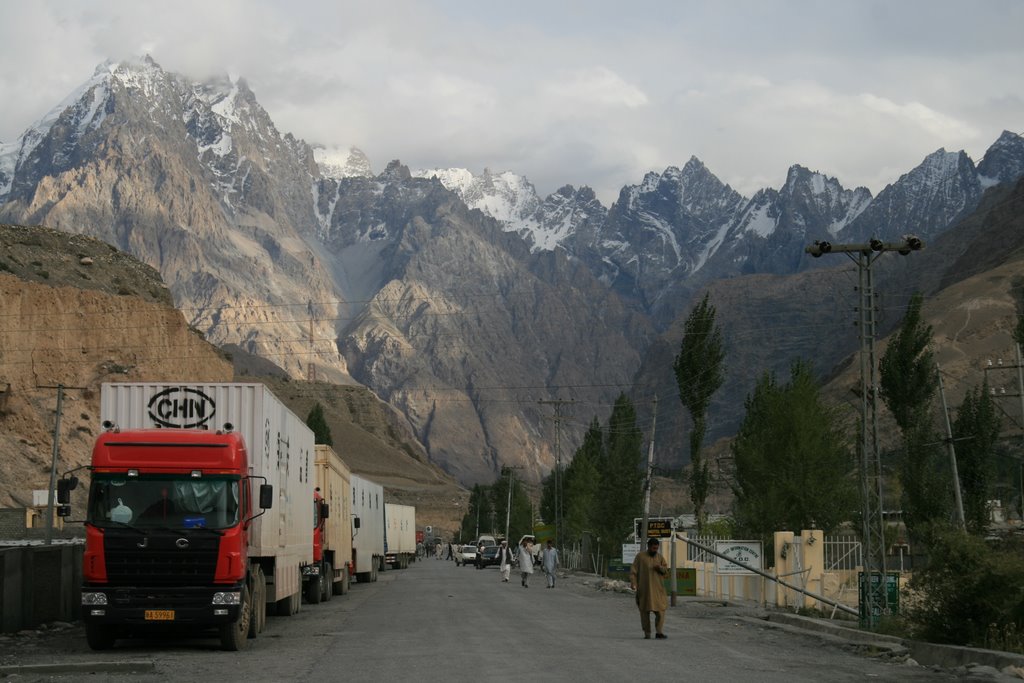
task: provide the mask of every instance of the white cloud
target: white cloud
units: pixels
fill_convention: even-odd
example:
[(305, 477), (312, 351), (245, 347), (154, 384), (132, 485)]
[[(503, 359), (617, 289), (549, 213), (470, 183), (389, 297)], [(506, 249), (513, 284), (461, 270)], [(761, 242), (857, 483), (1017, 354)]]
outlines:
[(1024, 23), (1024, 2), (992, 0), (967, 6), (958, 0), (908, 0), (898, 3), (795, 3), (785, 0), (738, 0), (728, 3), (685, 3), (657, 0), (629, 11), (610, 0), (465, 4), (452, 0), (363, 3), (316, 0), (185, 0), (158, 2), (36, 0), (0, 4), (0, 141), (10, 141), (85, 80), (103, 59), (124, 59), (148, 51), (164, 68), (198, 78), (229, 72), (245, 77), (280, 129), (312, 142), (362, 147), (378, 170), (395, 157), (414, 167), (456, 166), (522, 172), (546, 193), (566, 183), (591, 185), (609, 203), (623, 185), (639, 182), (645, 172), (683, 164), (694, 154), (722, 179), (749, 196), (768, 180), (779, 187), (790, 164), (799, 163), (876, 192), (939, 147), (967, 150), (976, 160), (1004, 128), (1020, 130), (1024, 115), (1024, 43), (1017, 34)]
[(903, 104), (898, 104), (886, 98), (880, 97), (866, 92), (858, 98), (867, 108), (893, 117), (919, 127), (939, 139), (973, 139), (979, 137), (979, 132), (974, 126), (950, 116), (945, 115), (919, 102), (910, 102)]
[(649, 104), (648, 96), (639, 88), (627, 82), (623, 78), (607, 67), (598, 66), (579, 70), (564, 74), (559, 78), (543, 85), (541, 92), (545, 96), (571, 103), (575, 107), (598, 106), (636, 108)]

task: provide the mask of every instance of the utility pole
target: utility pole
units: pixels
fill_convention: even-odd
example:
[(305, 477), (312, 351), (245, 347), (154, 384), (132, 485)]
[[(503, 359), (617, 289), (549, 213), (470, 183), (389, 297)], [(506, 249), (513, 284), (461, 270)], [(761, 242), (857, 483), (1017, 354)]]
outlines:
[[(1015, 365), (1004, 364), (1002, 358), (998, 358), (995, 366), (990, 358), (987, 362), (987, 367), (984, 368), (986, 375), (986, 383), (988, 383), (988, 371), (1004, 371), (1013, 369), (1017, 370), (1017, 394), (1007, 393), (1004, 387), (1000, 386), (998, 390), (993, 385), (989, 383), (990, 396), (1001, 399), (1014, 397), (1019, 398), (1021, 414), (1019, 424), (1021, 428), (1021, 437), (1024, 441), (1024, 362), (1022, 356), (1021, 344), (1015, 344), (1016, 361)], [(1024, 519), (1024, 459), (1021, 459), (1019, 465), (1019, 490), (1021, 519)], [(1013, 421), (1018, 421), (999, 405), (1001, 411)]]
[(311, 383), (316, 383), (316, 372), (314, 358), (314, 322), (313, 303), (310, 299), (308, 303), (309, 321), (308, 333), (309, 339), (309, 356), (307, 362), (307, 380)]
[(640, 542), (642, 548), (648, 536), (649, 515), (652, 484), (652, 475), (654, 459), (654, 443), (658, 401), (658, 397), (654, 396), (652, 412), (653, 412), (651, 438), (649, 446), (648, 459), (644, 489), (644, 502)]
[(938, 383), (946, 429), (946, 441), (949, 453), (953, 482), (958, 527), (962, 531), (966, 529), (961, 488), (959, 477), (953, 437), (940, 366), (936, 363), (936, 368)]
[(828, 253), (845, 253), (857, 266), (860, 303), (857, 309), (860, 338), (860, 394), (861, 398), (860, 483), (863, 508), (862, 530), (866, 583), (864, 612), (871, 628), (877, 624), (881, 616), (888, 613), (884, 534), (885, 526), (882, 507), (882, 476), (878, 438), (876, 367), (875, 346), (876, 333), (875, 298), (872, 265), (884, 252), (895, 251), (904, 256), (925, 247), (921, 239), (912, 235), (906, 235), (898, 242), (885, 242), (873, 238), (866, 244), (833, 244), (827, 241), (816, 241), (804, 251), (816, 258)]
[(557, 399), (553, 400), (539, 400), (538, 405), (553, 405), (556, 415), (552, 418), (555, 424), (555, 453), (556, 457), (555, 478), (555, 532), (556, 546), (562, 549), (562, 509), (563, 505), (562, 496), (561, 448), (560, 439), (561, 425), (564, 418), (561, 411), (564, 406), (576, 404), (574, 400), (566, 400)]
[[(509, 540), (510, 522), (510, 516), (512, 500), (512, 496), (514, 481), (514, 470), (519, 468), (515, 466), (506, 466), (505, 468), (509, 474), (508, 497), (506, 512), (505, 539)], [(531, 526), (532, 524), (532, 517), (531, 519)], [(532, 527), (530, 531), (532, 534)]]
[(56, 476), (60, 447), (60, 427), (61, 423), (63, 398), (65, 389), (83, 389), (87, 387), (67, 387), (59, 383), (55, 385), (36, 385), (41, 389), (57, 389), (57, 400), (50, 473), (47, 497), (46, 529), (45, 540), (45, 545), (51, 545), (52, 541), (54, 522), (54, 509), (55, 504), (54, 495), (56, 484)]

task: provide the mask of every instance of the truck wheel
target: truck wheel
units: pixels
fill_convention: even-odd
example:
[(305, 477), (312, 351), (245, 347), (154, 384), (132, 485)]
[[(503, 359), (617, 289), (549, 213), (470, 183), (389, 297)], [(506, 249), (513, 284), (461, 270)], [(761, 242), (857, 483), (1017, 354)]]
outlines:
[(247, 642), (252, 614), (252, 606), (249, 592), (247, 587), (243, 587), (242, 591), (238, 618), (234, 622), (220, 625), (219, 632), (222, 648), (229, 651), (237, 651), (243, 649)]
[(324, 602), (330, 601), (333, 594), (333, 566), (328, 562), (323, 563), (323, 573), (321, 577), (321, 601)]
[(322, 594), (322, 588), (321, 586), (323, 577), (319, 576), (310, 576), (306, 583), (306, 598), (308, 603), (313, 604), (318, 604), (321, 602)]
[(89, 647), (93, 650), (106, 650), (112, 648), (115, 643), (116, 639), (115, 633), (113, 627), (101, 624), (86, 624), (86, 637)]
[(254, 638), (265, 629), (266, 617), (266, 579), (261, 568), (257, 566), (253, 574), (253, 579), (252, 606), (248, 638)]

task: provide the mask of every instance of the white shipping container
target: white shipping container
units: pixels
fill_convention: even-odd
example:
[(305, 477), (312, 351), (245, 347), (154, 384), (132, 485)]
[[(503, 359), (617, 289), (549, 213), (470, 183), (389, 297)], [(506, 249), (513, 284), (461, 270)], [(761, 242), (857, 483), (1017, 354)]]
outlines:
[(374, 482), (354, 474), (351, 478), (352, 486), (352, 516), (360, 520), (360, 527), (353, 530), (353, 556), (356, 574), (360, 581), (374, 581), (383, 560), (384, 552), (384, 513), (383, 486)]
[(415, 533), (415, 507), (411, 506), (388, 503), (385, 506), (386, 534), (386, 554), (415, 554), (416, 550)]
[[(273, 584), (268, 586), (268, 601), (280, 600), (301, 590), (300, 565), (312, 562), (312, 549), (314, 469), (314, 436), (308, 426), (275, 397), (265, 385), (258, 383), (210, 383), (188, 384), (152, 383), (103, 383), (101, 390), (100, 417), (123, 431), (131, 429), (176, 428), (220, 430), (229, 422), (234, 431), (241, 433), (247, 449), (251, 477), (264, 477), (274, 490), (273, 506), (253, 522), (248, 550), (250, 557), (275, 558)], [(255, 502), (262, 481), (255, 480), (252, 487)]]

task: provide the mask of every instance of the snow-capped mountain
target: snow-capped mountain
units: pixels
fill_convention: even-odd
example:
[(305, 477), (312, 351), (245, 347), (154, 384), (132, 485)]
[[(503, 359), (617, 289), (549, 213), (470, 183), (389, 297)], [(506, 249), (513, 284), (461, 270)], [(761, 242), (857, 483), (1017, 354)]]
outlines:
[(579, 254), (591, 253), (595, 258), (587, 263), (613, 290), (650, 312), (663, 308), (662, 301), (678, 282), (685, 280), (700, 270), (720, 245), (733, 221), (746, 202), (742, 196), (712, 174), (697, 157), (692, 157), (683, 168), (669, 167), (662, 174), (648, 173), (640, 184), (624, 187), (591, 241), (585, 243), (573, 242)]
[(977, 168), (982, 188), (987, 188), (996, 184), (1011, 184), (1024, 175), (1024, 135), (1007, 131), (1003, 131), (999, 138), (989, 147)]
[(316, 144), (313, 148), (315, 160), (323, 177), (336, 180), (352, 177), (372, 177), (373, 173), (370, 161), (362, 151), (353, 146), (345, 148), (334, 147), (330, 148)]
[[(553, 387), (540, 395), (555, 398), (560, 387), (627, 386), (658, 333), (677, 328), (697, 289), (727, 277), (735, 300), (744, 297), (745, 274), (791, 274), (809, 267), (803, 245), (826, 236), (849, 241), (917, 232), (929, 238), (975, 206), (987, 186), (1017, 179), (1024, 168), (1024, 142), (1004, 132), (976, 169), (966, 154), (938, 151), (873, 199), (865, 188), (847, 190), (834, 178), (793, 165), (782, 188), (765, 188), (747, 200), (695, 158), (624, 187), (610, 208), (603, 207), (590, 188), (566, 186), (541, 200), (529, 180), (510, 171), (475, 176), (462, 168), (412, 172), (397, 160), (373, 177), (368, 158), (356, 149), (317, 148), (278, 130), (243, 78), (226, 77), (200, 82), (164, 71), (148, 57), (138, 62), (101, 65), (91, 79), (16, 141), (0, 145), (0, 221), (44, 225), (99, 237), (159, 269), (189, 321), (215, 343), (239, 345), (301, 376), (315, 362), (318, 377), (365, 383), (400, 412), (436, 461), (468, 482), (492, 480), (503, 464), (522, 465), (534, 480), (550, 468), (553, 457), (540, 415), (522, 407), (538, 398), (490, 400), (488, 387)], [(735, 377), (723, 402), (740, 407), (744, 388)], [(594, 389), (594, 404), (612, 403), (616, 389)], [(806, 351), (804, 339), (792, 338), (786, 354)], [(760, 307), (771, 308), (770, 292), (761, 292)], [(754, 375), (762, 369), (752, 362), (743, 371)]]
[(914, 234), (926, 239), (943, 232), (955, 219), (976, 206), (983, 190), (972, 160), (963, 152), (948, 152), (941, 148), (928, 156), (919, 166), (884, 188), (865, 210), (852, 222), (836, 235), (841, 242), (862, 243), (874, 236), (884, 239), (897, 238), (904, 234)]
[(821, 234), (835, 235), (862, 213), (873, 199), (866, 187), (848, 191), (835, 178), (795, 165), (789, 168), (786, 182), (780, 190), (764, 189), (757, 192), (736, 217), (720, 247), (710, 262), (705, 276), (719, 277), (755, 273), (787, 274), (799, 271), (805, 262), (803, 247)]

